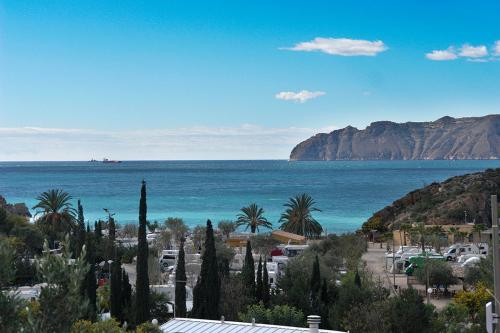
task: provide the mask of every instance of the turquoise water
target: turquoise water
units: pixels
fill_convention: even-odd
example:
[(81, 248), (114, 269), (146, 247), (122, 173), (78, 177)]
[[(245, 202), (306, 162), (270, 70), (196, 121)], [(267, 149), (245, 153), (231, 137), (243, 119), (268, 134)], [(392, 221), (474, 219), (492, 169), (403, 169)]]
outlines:
[(6, 197), (8, 202), (25, 202), (31, 208), (36, 202), (35, 198), (39, 193), (52, 188), (61, 188), (70, 193), (74, 199), (81, 199), (85, 210), (86, 219), (92, 221), (106, 216), (102, 208), (107, 208), (114, 212), (119, 223), (137, 222), (140, 186), (141, 180), (146, 179), (148, 186), (148, 219), (162, 221), (168, 217), (181, 217), (191, 226), (203, 223), (209, 218), (216, 222), (222, 219), (234, 219), (240, 208), (254, 202), (264, 207), (267, 218), (276, 225), (283, 208), (283, 204), (290, 196), (304, 192), (311, 194), (322, 211), (314, 215), (329, 232), (342, 232), (355, 230), (374, 212), (384, 207), (410, 191), (436, 181), (441, 181), (449, 177), (500, 166), (500, 161), (342, 161), (320, 162), (292, 162), (279, 160), (271, 161), (126, 161), (120, 164), (109, 164), (82, 162), (0, 162), (0, 194)]

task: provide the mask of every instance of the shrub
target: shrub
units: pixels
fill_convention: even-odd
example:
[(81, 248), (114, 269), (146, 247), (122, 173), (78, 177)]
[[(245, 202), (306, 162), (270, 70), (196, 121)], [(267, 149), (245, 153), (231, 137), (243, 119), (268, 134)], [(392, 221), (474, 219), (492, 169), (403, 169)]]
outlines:
[(239, 314), (240, 320), (246, 322), (251, 322), (253, 318), (258, 323), (288, 326), (303, 327), (305, 323), (303, 312), (291, 306), (285, 305), (277, 305), (267, 310), (262, 304), (255, 304), (247, 307), (247, 312)]
[(137, 327), (136, 333), (162, 333), (162, 332), (157, 325), (155, 325), (150, 322), (145, 322)]

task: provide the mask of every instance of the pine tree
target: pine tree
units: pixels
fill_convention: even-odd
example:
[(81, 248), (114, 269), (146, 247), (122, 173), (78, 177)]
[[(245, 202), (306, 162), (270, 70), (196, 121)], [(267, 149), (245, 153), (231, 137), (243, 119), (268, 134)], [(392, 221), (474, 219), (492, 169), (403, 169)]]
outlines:
[(265, 307), (269, 306), (270, 298), (270, 289), (268, 272), (267, 267), (267, 260), (265, 257), (263, 267), (262, 284), (263, 282), (262, 300)]
[(80, 200), (78, 200), (77, 205), (77, 215), (78, 213), (77, 219), (76, 240), (75, 251), (76, 257), (79, 257), (81, 253), (83, 245), (85, 244), (86, 235), (85, 234), (85, 227), (84, 216), (83, 207), (81, 204)]
[(195, 318), (210, 319), (219, 319), (220, 282), (219, 278), (217, 261), (212, 223), (208, 219), (207, 224), (205, 247), (205, 250), (202, 256), (202, 262), (201, 269), (194, 292), (194, 298), (192, 314)]
[(181, 238), (181, 240), (177, 263), (175, 278), (175, 311), (176, 317), (186, 317), (187, 310), (186, 309), (186, 280), (185, 261), (184, 242), (184, 238)]
[(355, 276), (354, 281), (355, 285), (359, 288), (361, 288), (362, 282), (361, 284), (361, 279), (358, 271), (357, 270)]
[(142, 183), (139, 210), (138, 248), (137, 252), (136, 279), (136, 324), (140, 324), (149, 320), (150, 313), (149, 302), (149, 296), (150, 292), (149, 287), (148, 264), (148, 245), (146, 237), (147, 212), (146, 189), (146, 183), (143, 179)]
[(123, 321), (122, 294), (122, 280), (121, 263), (119, 259), (116, 257), (112, 264), (111, 275), (111, 283), (110, 288), (111, 286), (110, 299), (110, 311), (112, 316), (119, 321)]
[(262, 257), (260, 257), (259, 260), (256, 278), (256, 290), (255, 297), (257, 302), (259, 302), (263, 300), (262, 294), (263, 292), (262, 270)]
[(83, 283), (85, 286), (85, 293), (88, 298), (89, 302), (89, 309), (87, 318), (90, 320), (95, 320), (97, 312), (97, 304), (96, 306), (97, 297), (96, 293), (97, 287), (96, 275), (95, 264), (95, 250), (94, 237), (91, 231), (89, 226), (87, 224), (87, 229), (85, 241), (86, 255), (86, 261), (89, 265), (89, 269), (86, 275)]
[(249, 240), (247, 242), (245, 260), (242, 269), (242, 278), (246, 287), (246, 293), (249, 298), (253, 298), (255, 295), (256, 286), (255, 283), (255, 267), (253, 257), (251, 244)]
[(314, 312), (315, 313), (319, 313), (319, 300), (321, 285), (321, 278), (320, 271), (319, 258), (317, 254), (316, 256), (313, 265), (312, 273), (310, 283), (310, 298), (311, 308)]

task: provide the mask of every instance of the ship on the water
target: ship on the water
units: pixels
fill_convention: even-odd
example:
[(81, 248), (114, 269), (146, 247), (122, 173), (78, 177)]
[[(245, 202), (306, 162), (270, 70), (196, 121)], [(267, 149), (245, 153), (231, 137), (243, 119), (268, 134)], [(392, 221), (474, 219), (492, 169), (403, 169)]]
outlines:
[(106, 163), (121, 163), (121, 161), (117, 160), (111, 160), (107, 158), (103, 158), (103, 161), (101, 162)]

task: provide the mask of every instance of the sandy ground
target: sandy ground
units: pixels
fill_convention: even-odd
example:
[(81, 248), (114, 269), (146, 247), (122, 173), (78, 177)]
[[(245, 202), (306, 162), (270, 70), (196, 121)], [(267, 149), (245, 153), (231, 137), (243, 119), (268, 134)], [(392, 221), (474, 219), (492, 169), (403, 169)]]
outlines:
[[(380, 279), (386, 287), (391, 289), (394, 293), (392, 286), (394, 284), (399, 288), (406, 288), (408, 287), (406, 274), (396, 274), (394, 275), (386, 272), (385, 261), (384, 263), (386, 249), (386, 245), (384, 243), (381, 249), (379, 244), (369, 243), (368, 247), (368, 251), (364, 254), (362, 258), (366, 264), (367, 270), (373, 274), (374, 279)], [(450, 298), (439, 298), (441, 299), (431, 298), (430, 302), (439, 310), (445, 307), (451, 300)], [(424, 285), (414, 285), (414, 288), (422, 291), (426, 290)], [(462, 286), (454, 286), (448, 289), (460, 290)], [(390, 263), (387, 268), (390, 269)]]

